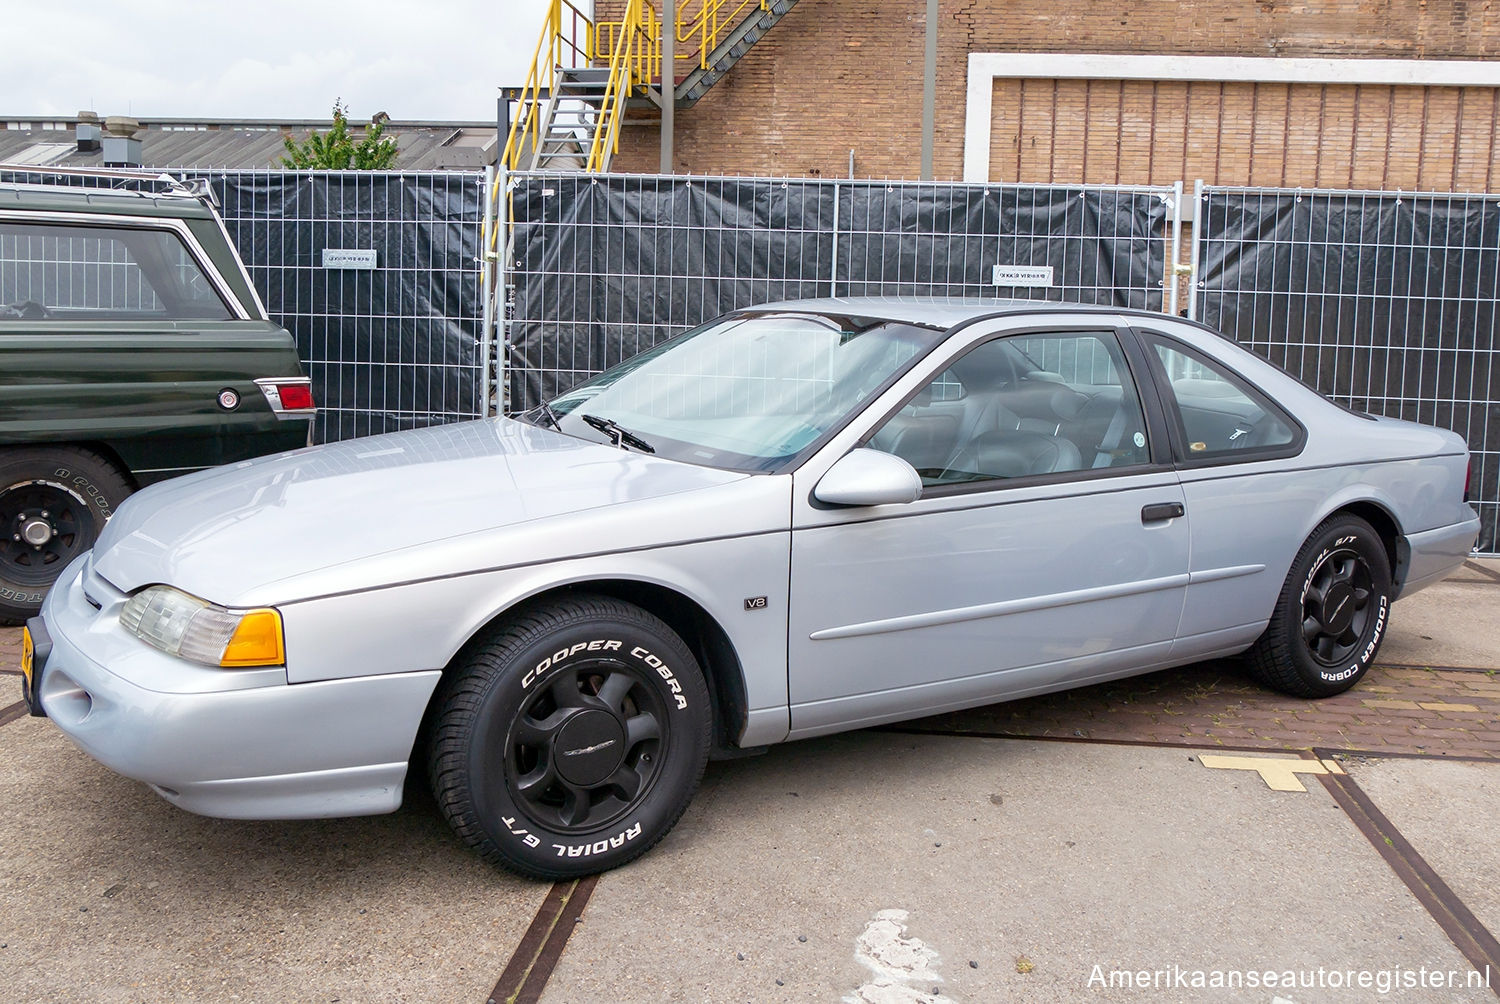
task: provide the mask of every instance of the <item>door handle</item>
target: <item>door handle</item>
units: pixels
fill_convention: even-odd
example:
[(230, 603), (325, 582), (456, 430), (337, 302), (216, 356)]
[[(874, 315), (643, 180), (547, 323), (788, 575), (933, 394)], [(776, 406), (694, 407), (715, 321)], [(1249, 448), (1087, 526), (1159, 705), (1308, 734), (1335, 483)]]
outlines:
[(1163, 521), (1184, 516), (1185, 508), (1181, 502), (1152, 503), (1144, 506), (1141, 512), (1141, 517), (1143, 524)]

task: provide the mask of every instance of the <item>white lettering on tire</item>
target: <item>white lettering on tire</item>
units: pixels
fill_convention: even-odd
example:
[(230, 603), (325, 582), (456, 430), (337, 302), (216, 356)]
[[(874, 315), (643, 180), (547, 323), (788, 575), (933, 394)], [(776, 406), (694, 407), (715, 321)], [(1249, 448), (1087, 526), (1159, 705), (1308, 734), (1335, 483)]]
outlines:
[[(528, 688), (553, 668), (560, 665), (568, 659), (582, 652), (614, 652), (623, 650), (623, 642), (612, 639), (598, 639), (585, 642), (580, 642), (555, 652), (545, 658), (523, 676), (522, 683), (523, 690)], [(688, 703), (680, 682), (671, 668), (655, 654), (640, 646), (634, 646), (628, 654), (656, 672), (669, 688), (678, 710), (687, 709)]]
[(523, 689), (527, 688), (549, 670), (572, 656), (584, 651), (618, 651), (623, 647), (623, 643), (617, 640), (597, 639), (587, 642), (580, 642), (552, 654), (545, 658), (523, 677), (522, 682)]
[(557, 856), (571, 858), (584, 857), (605, 853), (610, 850), (618, 848), (640, 836), (642, 832), (642, 825), (638, 822), (627, 829), (611, 837), (588, 843), (568, 845), (554, 843), (552, 845), (557, 852)]
[(658, 657), (641, 647), (634, 647), (630, 654), (637, 658), (656, 671), (661, 678), (667, 683), (673, 694), (678, 710), (687, 708), (687, 700), (683, 694), (681, 685), (669, 667)]
[(1356, 674), (1369, 663), (1382, 638), (1388, 611), (1388, 600), (1383, 594), (1380, 598), (1374, 630), (1369, 641), (1359, 656), (1356, 662), (1338, 673), (1320, 672), (1320, 678), (1329, 683), (1336, 683), (1348, 679)]

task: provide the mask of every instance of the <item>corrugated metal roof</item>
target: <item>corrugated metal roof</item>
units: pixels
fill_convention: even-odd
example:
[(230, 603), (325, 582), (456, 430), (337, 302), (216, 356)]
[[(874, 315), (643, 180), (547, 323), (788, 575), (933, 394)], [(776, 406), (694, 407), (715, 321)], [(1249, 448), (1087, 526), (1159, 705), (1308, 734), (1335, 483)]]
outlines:
[[(233, 169), (280, 168), (285, 151), (282, 136), (288, 132), (299, 142), (313, 129), (326, 130), (328, 123), (273, 123), (240, 121), (220, 123), (205, 123), (165, 120), (159, 123), (143, 123), (135, 137), (141, 140), (142, 167), (218, 168)], [(399, 153), (394, 168), (405, 170), (477, 169), (494, 162), (496, 139), (494, 124), (469, 122), (413, 123), (387, 122), (384, 135), (396, 139)], [(59, 130), (55, 120), (0, 119), (0, 163), (45, 163), (71, 167), (99, 167), (103, 164), (101, 152), (78, 153), (71, 128)], [(36, 160), (47, 155), (55, 159)]]

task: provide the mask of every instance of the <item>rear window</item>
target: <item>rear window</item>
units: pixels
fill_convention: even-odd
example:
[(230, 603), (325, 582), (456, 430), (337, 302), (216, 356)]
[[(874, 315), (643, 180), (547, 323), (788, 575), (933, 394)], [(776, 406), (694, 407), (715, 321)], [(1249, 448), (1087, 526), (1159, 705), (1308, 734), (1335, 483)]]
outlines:
[(126, 227), (77, 226), (0, 220), (0, 319), (230, 319), (233, 314), (177, 234), (169, 230)]

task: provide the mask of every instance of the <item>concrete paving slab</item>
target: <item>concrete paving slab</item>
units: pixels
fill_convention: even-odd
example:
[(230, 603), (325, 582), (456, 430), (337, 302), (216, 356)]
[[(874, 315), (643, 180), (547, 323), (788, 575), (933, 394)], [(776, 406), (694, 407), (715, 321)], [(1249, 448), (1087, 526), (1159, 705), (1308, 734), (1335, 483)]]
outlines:
[(499, 874), (462, 848), (430, 804), (386, 816), (334, 821), (243, 822), (206, 819), (175, 809), (142, 785), (120, 778), (78, 752), (47, 721), (25, 718), (0, 727), (0, 797), (7, 807), (0, 830), (0, 995), (8, 1002), (313, 1001), (484, 1001), (548, 888)]
[[(1467, 963), (1316, 779), (1305, 792), (1272, 792), (1255, 772), (1203, 768), (1192, 750), (927, 736), (866, 732), (778, 747), (763, 758), (713, 765), (705, 788), (675, 832), (642, 861), (602, 877), (543, 996), (543, 1001), (887, 1001), (1232, 1000), (1316, 1002), (1369, 1001), (1372, 990), (1253, 988), (1219, 993), (1175, 985), (1181, 972), (1277, 971), (1385, 971), (1423, 967), (1469, 972)], [(1150, 989), (1122, 987), (1115, 970), (1150, 971)], [(887, 986), (876, 988), (877, 959), (855, 960), (860, 949), (888, 964)]]
[[(1349, 758), (1343, 765), (1374, 803), (1486, 928), (1500, 936), (1500, 844), (1495, 840), (1496, 811), (1500, 806), (1500, 764), (1412, 759)], [(1500, 973), (1494, 974), (1500, 987)]]
[(1431, 586), (1396, 602), (1392, 608), (1390, 629), (1378, 655), (1380, 664), (1493, 668), (1500, 659), (1500, 582), (1465, 567), (1455, 578)]

